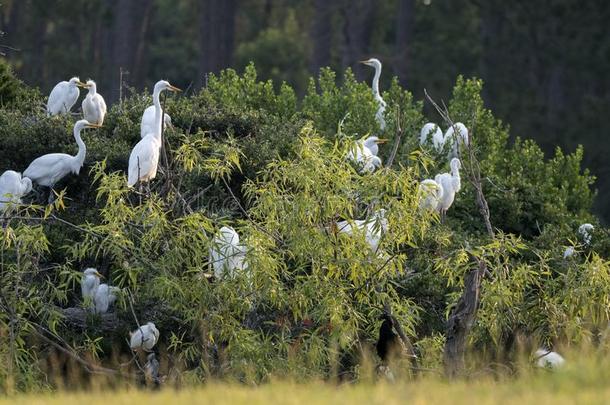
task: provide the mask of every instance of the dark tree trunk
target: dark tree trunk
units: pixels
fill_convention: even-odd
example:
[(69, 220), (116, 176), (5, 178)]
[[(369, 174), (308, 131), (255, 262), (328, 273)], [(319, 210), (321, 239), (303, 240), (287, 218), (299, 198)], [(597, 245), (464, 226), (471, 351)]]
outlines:
[(209, 72), (217, 73), (224, 68), (228, 67), (231, 63), (234, 46), (235, 16), (236, 14), (236, 0), (201, 0), (199, 8), (199, 71), (198, 84), (201, 85), (205, 83), (204, 78)]
[(372, 14), (377, 4), (377, 0), (356, 0), (343, 2), (342, 11), (344, 18), (344, 25), (343, 29), (344, 39), (342, 58), (342, 65), (345, 67), (351, 67), (359, 80), (364, 79), (365, 75), (364, 67), (357, 61), (369, 57), (368, 50), (368, 45), (372, 30), (374, 19)]
[(332, 3), (327, 0), (314, 0), (314, 17), (311, 25), (310, 36), (313, 43), (313, 51), (310, 62), (310, 71), (316, 76), (320, 68), (330, 65), (331, 55), (331, 46), (332, 32), (331, 19), (333, 10)]
[(486, 271), (486, 266), (484, 262), (477, 259), (478, 261), (477, 267), (469, 272), (465, 278), (463, 293), (451, 313), (447, 323), (446, 338), (444, 353), (445, 372), (448, 378), (458, 377), (465, 367), (465, 361), (464, 357), (467, 339), (475, 320), (479, 305), (480, 297), (480, 288), (482, 279)]
[(395, 54), (396, 60), (394, 64), (395, 69), (395, 73), (398, 77), (401, 85), (405, 86), (409, 79), (410, 57), (410, 53), (409, 51), (411, 43), (413, 27), (415, 0), (399, 0), (396, 24), (396, 39), (395, 43), (396, 47)]
[(132, 72), (131, 76), (132, 82), (138, 89), (143, 87), (145, 80), (146, 73), (145, 68), (145, 54), (147, 42), (147, 35), (149, 30), (152, 13), (153, 0), (140, 0), (134, 3), (138, 3), (137, 8), (139, 16), (133, 26), (133, 33), (132, 37), (136, 39), (132, 67)]
[(114, 23), (112, 43), (111, 76), (111, 91), (108, 95), (110, 102), (117, 101), (122, 93), (122, 87), (126, 80), (126, 75), (122, 75), (121, 71), (131, 73), (131, 67), (134, 41), (131, 35), (133, 31), (132, 26), (133, 20), (131, 10), (131, 0), (116, 0), (114, 10)]

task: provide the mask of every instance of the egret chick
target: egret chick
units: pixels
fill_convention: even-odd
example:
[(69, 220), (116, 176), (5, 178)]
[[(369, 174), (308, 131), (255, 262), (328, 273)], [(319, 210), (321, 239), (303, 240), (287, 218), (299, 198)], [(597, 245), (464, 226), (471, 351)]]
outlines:
[(439, 184), (440, 184), (443, 190), (443, 194), (440, 199), (440, 203), (438, 207), (441, 215), (441, 219), (443, 219), (448, 209), (450, 208), (454, 201), (456, 193), (460, 191), (461, 187), (461, 180), (459, 171), (461, 167), (461, 163), (459, 159), (453, 158), (450, 163), (451, 172), (439, 174), (433, 179)]
[(84, 301), (93, 300), (95, 296), (97, 290), (100, 284), (100, 278), (103, 276), (94, 268), (88, 268), (84, 270), (83, 276), (81, 279), (81, 287), (82, 297)]
[(160, 335), (158, 330), (153, 322), (148, 322), (147, 324), (143, 325), (133, 332), (130, 333), (130, 348), (134, 351), (141, 347), (144, 351), (151, 351), (152, 349), (158, 341)]
[(337, 228), (340, 233), (344, 233), (352, 236), (356, 232), (364, 232), (365, 238), (370, 247), (372, 252), (377, 252), (379, 245), (381, 241), (382, 233), (387, 231), (388, 227), (388, 222), (386, 216), (386, 209), (379, 209), (374, 213), (372, 217), (366, 220), (342, 221), (337, 222)]
[(370, 137), (356, 141), (351, 149), (348, 153), (348, 159), (352, 161), (358, 165), (360, 173), (372, 173), (378, 167), (382, 165), (381, 159), (377, 156), (379, 151), (378, 145), (388, 142), (386, 139), (381, 139), (375, 136), (370, 136)]
[(386, 123), (384, 115), (387, 105), (381, 96), (379, 89), (379, 81), (381, 73), (382, 68), (382, 64), (378, 59), (374, 58), (367, 59), (369, 60), (360, 61), (360, 63), (373, 67), (375, 71), (374, 76), (372, 83), (372, 89), (374, 98), (378, 104), (378, 109), (375, 116), (376, 120), (380, 127), (381, 131), (384, 131), (386, 127)]
[(105, 100), (97, 91), (96, 83), (92, 80), (88, 80), (84, 86), (88, 89), (88, 93), (82, 103), (82, 108), (84, 119), (93, 124), (102, 125), (107, 111)]
[(216, 278), (220, 278), (227, 273), (230, 277), (234, 276), (236, 271), (242, 271), (247, 269), (248, 265), (246, 261), (246, 247), (240, 243), (239, 234), (231, 227), (227, 226), (223, 226), (220, 230), (217, 236), (214, 237), (213, 244), (209, 249), (210, 261), (214, 270), (214, 274)]
[(80, 81), (78, 77), (73, 77), (68, 81), (63, 81), (59, 83), (52, 89), (47, 102), (47, 115), (51, 116), (69, 112), (78, 99), (80, 92), (78, 87), (85, 87), (86, 85)]
[(556, 369), (561, 367), (565, 364), (565, 359), (559, 354), (555, 352), (546, 349), (540, 348), (535, 353), (537, 367), (541, 368), (552, 369)]
[(4, 215), (8, 213), (18, 205), (21, 204), (21, 198), (32, 190), (32, 181), (27, 177), (23, 177), (20, 173), (10, 170), (6, 170), (0, 177), (0, 214)]
[(426, 123), (422, 128), (420, 132), (420, 145), (424, 145), (428, 143), (428, 140), (431, 134), (432, 144), (437, 151), (443, 149), (444, 145), (445, 139), (441, 130), (436, 124), (432, 123)]
[(459, 156), (458, 151), (458, 147), (467, 146), (469, 145), (469, 132), (465, 125), (461, 122), (457, 122), (452, 126), (448, 128), (444, 136), (444, 140), (443, 145), (448, 143), (451, 145), (451, 149), (449, 153), (449, 158), (455, 158)]
[(110, 306), (115, 302), (117, 298), (117, 294), (120, 293), (120, 288), (112, 286), (111, 287), (104, 283), (98, 286), (94, 295), (95, 313), (102, 314), (107, 313)]
[(442, 185), (436, 181), (432, 179), (425, 179), (420, 183), (418, 191), (419, 191), (419, 205), (420, 209), (433, 211), (437, 211), (444, 193)]

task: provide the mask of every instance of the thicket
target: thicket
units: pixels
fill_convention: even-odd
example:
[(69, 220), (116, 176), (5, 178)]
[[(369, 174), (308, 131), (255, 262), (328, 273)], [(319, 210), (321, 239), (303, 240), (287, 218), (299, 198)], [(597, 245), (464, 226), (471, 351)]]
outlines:
[[(157, 347), (163, 376), (177, 384), (224, 378), (256, 383), (274, 376), (357, 379), (364, 375), (377, 337), (381, 314), (390, 308), (413, 345), (417, 360), (398, 368), (408, 374), (421, 367), (442, 369), (448, 315), (453, 314), (473, 268), (483, 268), (476, 321), (468, 336), (468, 358), (511, 364), (519, 340), (553, 347), (586, 343), (603, 344), (609, 317), (610, 277), (608, 233), (591, 214), (593, 176), (581, 166), (582, 148), (567, 156), (560, 149), (548, 161), (534, 141), (519, 138), (510, 144), (508, 127), (483, 106), (481, 80), (458, 77), (447, 110), (452, 120), (464, 122), (471, 131), (471, 153), (463, 155), (462, 189), (443, 224), (436, 215), (418, 210), (417, 183), (449, 169), (446, 155), (419, 145), (419, 130), (428, 119), (446, 125), (439, 116), (423, 117), (422, 104), (394, 80), (383, 96), (388, 104), (385, 137), (390, 139), (381, 152), (385, 164), (396, 147), (392, 165), (363, 176), (345, 157), (353, 141), (380, 132), (374, 118), (377, 107), (367, 83), (357, 82), (348, 69), (341, 84), (329, 68), (310, 80), (306, 95), (299, 101), (290, 85), (259, 81), (252, 64), (241, 75), (230, 69), (210, 78), (202, 91), (162, 101), (175, 126), (166, 130), (162, 169), (144, 197), (127, 188), (125, 174), (129, 153), (138, 140), (141, 111), (151, 103), (150, 95), (134, 93), (112, 106), (101, 129), (83, 134), (88, 156), (79, 176), (70, 176), (56, 188), (65, 190), (53, 207), (40, 206), (34, 193), (2, 230), (0, 284), (0, 362), (0, 383), (4, 390), (55, 386), (69, 372), (132, 376), (138, 373), (125, 339), (138, 322), (154, 321), (162, 335)], [(41, 94), (20, 84), (21, 99), (0, 104), (0, 169), (23, 171), (34, 157), (51, 152), (76, 152), (71, 130), (75, 116), (46, 117)], [(224, 224), (236, 228), (247, 248), (248, 271), (214, 280), (208, 254), (215, 233)], [(79, 282), (84, 267), (97, 267), (110, 283), (123, 289), (115, 311), (101, 316), (82, 312)], [(389, 225), (377, 254), (372, 254), (362, 234), (350, 236), (336, 233), (337, 220), (366, 218), (378, 208), (386, 208)], [(494, 236), (488, 234), (477, 202), (476, 173), (489, 207)], [(591, 246), (584, 246), (576, 230), (583, 221), (596, 224)], [(574, 244), (578, 254), (564, 260), (564, 248)], [(468, 362), (466, 372), (482, 365)]]

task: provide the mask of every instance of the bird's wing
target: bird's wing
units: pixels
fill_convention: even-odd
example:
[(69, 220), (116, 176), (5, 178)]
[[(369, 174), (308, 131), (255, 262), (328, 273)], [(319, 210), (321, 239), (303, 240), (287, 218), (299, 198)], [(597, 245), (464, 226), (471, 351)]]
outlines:
[(139, 178), (146, 177), (152, 172), (156, 170), (156, 165), (158, 164), (159, 148), (152, 135), (147, 135), (137, 143), (130, 154), (128, 174), (128, 183), (131, 187), (137, 182)]
[[(65, 170), (65, 162), (73, 156), (61, 153), (53, 153), (41, 156), (34, 160), (23, 173), (24, 176), (29, 178), (33, 181), (40, 182), (41, 179), (47, 178), (58, 179), (64, 176), (69, 170)], [(41, 185), (47, 185), (46, 183)]]
[(63, 110), (65, 102), (65, 97), (67, 96), (67, 92), (68, 82), (60, 82), (53, 88), (49, 96), (47, 103), (47, 110), (52, 114), (57, 114)]
[(100, 107), (103, 116), (104, 115), (105, 115), (107, 111), (107, 107), (104, 98), (100, 95), (98, 93), (97, 97), (98, 96)]

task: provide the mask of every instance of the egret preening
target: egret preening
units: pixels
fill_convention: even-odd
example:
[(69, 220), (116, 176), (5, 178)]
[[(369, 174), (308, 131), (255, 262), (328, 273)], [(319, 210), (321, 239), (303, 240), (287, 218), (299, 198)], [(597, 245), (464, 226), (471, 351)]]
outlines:
[(96, 83), (92, 80), (88, 80), (85, 85), (88, 89), (88, 93), (82, 103), (82, 108), (84, 119), (93, 124), (102, 125), (107, 111), (107, 108), (104, 99), (97, 91)]
[(221, 278), (225, 273), (232, 277), (239, 271), (246, 270), (248, 266), (246, 262), (246, 247), (240, 243), (239, 234), (231, 227), (223, 226), (220, 230), (217, 236), (214, 237), (213, 244), (209, 249), (210, 261), (213, 267), (215, 278)]
[(147, 324), (143, 325), (133, 332), (130, 333), (130, 345), (131, 349), (135, 351), (139, 348), (141, 348), (146, 351), (151, 351), (152, 349), (158, 341), (160, 335), (158, 330), (153, 322), (148, 322)]
[(72, 156), (64, 153), (53, 153), (44, 155), (34, 160), (23, 173), (24, 176), (29, 178), (34, 182), (42, 186), (50, 187), (49, 201), (51, 201), (53, 196), (53, 189), (54, 185), (67, 175), (71, 173), (78, 175), (86, 157), (86, 147), (80, 136), (81, 131), (85, 128), (99, 128), (99, 125), (92, 124), (85, 120), (80, 120), (75, 123), (73, 132), (78, 148), (78, 152), (76, 156)]
[(83, 276), (81, 280), (81, 288), (83, 300), (89, 299), (92, 300), (94, 299), (96, 292), (100, 284), (100, 278), (102, 275), (94, 268), (88, 268), (84, 270)]
[(425, 179), (420, 183), (419, 188), (419, 205), (420, 209), (428, 210), (433, 211), (437, 211), (444, 193), (442, 185), (435, 180), (431, 179)]
[(559, 368), (565, 364), (565, 359), (559, 354), (553, 351), (541, 348), (537, 350), (535, 354), (536, 360), (536, 365), (541, 368), (554, 369)]
[(379, 106), (377, 111), (375, 117), (379, 125), (381, 130), (384, 131), (386, 127), (386, 124), (384, 115), (387, 105), (381, 96), (379, 89), (379, 81), (381, 73), (382, 68), (382, 64), (377, 58), (371, 58), (360, 62), (375, 69), (374, 77), (372, 83), (372, 89), (374, 97)]
[(436, 124), (432, 123), (426, 123), (422, 128), (420, 132), (420, 145), (427, 144), (430, 136), (431, 138), (432, 144), (436, 150), (442, 150), (444, 145), (445, 139), (441, 130)]
[(105, 284), (100, 284), (97, 288), (94, 296), (95, 312), (99, 314), (103, 314), (108, 312), (109, 307), (117, 300), (117, 295), (121, 290), (117, 287), (112, 287)]
[[(149, 133), (154, 133), (155, 111), (155, 106), (151, 105), (145, 109), (141, 119), (141, 138), (143, 138)], [(172, 127), (172, 121), (170, 115), (164, 112), (163, 127), (164, 131), (168, 127)]]
[(156, 177), (161, 146), (162, 146), (161, 132), (162, 118), (162, 110), (159, 97), (161, 92), (165, 90), (174, 91), (182, 91), (166, 81), (162, 80), (156, 83), (154, 87), (153, 97), (153, 101), (155, 108), (155, 123), (152, 131), (144, 136), (135, 146), (132, 151), (129, 159), (128, 178), (128, 187), (133, 187), (138, 181), (143, 182), (148, 182)]
[(337, 228), (340, 233), (344, 233), (352, 236), (356, 232), (363, 232), (372, 252), (377, 252), (379, 245), (381, 241), (382, 233), (387, 231), (388, 227), (388, 222), (386, 216), (386, 209), (379, 209), (374, 213), (372, 217), (366, 220), (342, 221), (337, 222)]
[(379, 138), (375, 136), (371, 136), (363, 140), (356, 141), (348, 154), (348, 158), (354, 162), (359, 166), (359, 173), (372, 173), (378, 167), (382, 165), (381, 159), (377, 156), (379, 149), (378, 145), (387, 142), (387, 140)]
[(451, 172), (439, 174), (433, 179), (442, 186), (443, 192), (438, 208), (443, 219), (448, 209), (450, 208), (454, 201), (456, 193), (460, 191), (461, 187), (461, 180), (459, 171), (461, 167), (461, 163), (459, 159), (453, 158), (450, 163)]
[(30, 179), (26, 177), (22, 177), (20, 173), (10, 170), (6, 170), (0, 177), (0, 215), (3, 215), (9, 212), (16, 206), (21, 204), (21, 197), (22, 197), (30, 192), (32, 188), (32, 183)]
[(457, 122), (452, 126), (449, 127), (446, 132), (444, 137), (444, 141), (443, 145), (447, 144), (451, 145), (451, 149), (449, 153), (449, 158), (454, 158), (459, 156), (458, 151), (458, 147), (467, 146), (469, 145), (469, 132), (465, 125), (461, 122)]
[(585, 245), (589, 245), (591, 243), (592, 237), (592, 232), (594, 231), (594, 227), (593, 225), (589, 223), (585, 223), (585, 224), (580, 225), (578, 229), (579, 234), (581, 235), (585, 244)]
[(63, 113), (68, 113), (76, 102), (80, 94), (78, 87), (85, 87), (86, 85), (80, 81), (78, 77), (74, 77), (67, 81), (63, 81), (59, 83), (52, 89), (47, 102), (47, 114), (51, 116)]

